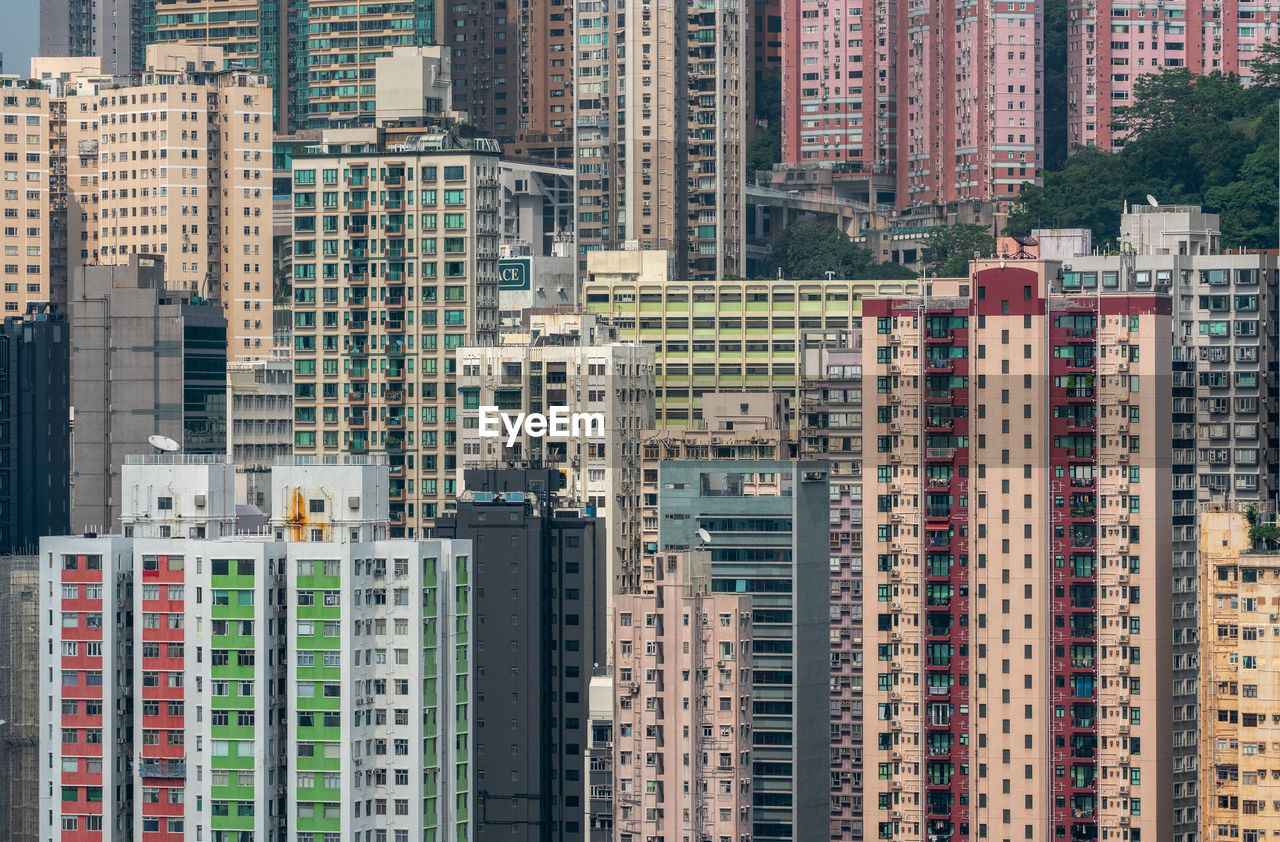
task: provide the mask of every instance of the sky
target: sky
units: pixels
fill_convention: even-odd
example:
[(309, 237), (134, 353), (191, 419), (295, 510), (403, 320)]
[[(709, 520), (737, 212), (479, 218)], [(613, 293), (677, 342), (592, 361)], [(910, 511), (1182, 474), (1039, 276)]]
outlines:
[(40, 0), (0, 0), (0, 7), (3, 11), (3, 24), (0, 28), (0, 53), (3, 53), (3, 69), (6, 74), (16, 74), (25, 78), (30, 73), (30, 58), (38, 52), (39, 44), (38, 8)]

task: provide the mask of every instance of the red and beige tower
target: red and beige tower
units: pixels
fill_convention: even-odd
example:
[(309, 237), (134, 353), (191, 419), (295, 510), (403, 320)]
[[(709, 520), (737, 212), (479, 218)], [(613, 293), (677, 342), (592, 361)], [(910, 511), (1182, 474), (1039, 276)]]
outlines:
[(1055, 290), (1058, 265), (1051, 262), (978, 261), (972, 279), (935, 282), (925, 296), (864, 301), (863, 381), (865, 430), (864, 586), (865, 820), (867, 835), (903, 840), (1035, 839), (1168, 838), (1170, 721), (1162, 690), (1170, 656), (1169, 537), (1170, 300), (1159, 294), (1065, 295)]

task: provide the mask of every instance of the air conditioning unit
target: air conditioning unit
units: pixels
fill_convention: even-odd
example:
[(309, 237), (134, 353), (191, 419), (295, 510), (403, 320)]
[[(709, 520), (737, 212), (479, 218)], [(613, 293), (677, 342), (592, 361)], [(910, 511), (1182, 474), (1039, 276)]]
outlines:
[(1126, 512), (1121, 512), (1118, 516), (1118, 522), (1123, 523), (1129, 523), (1129, 514)]
[(901, 671), (903, 668), (903, 663), (900, 661), (891, 661), (890, 664), (891, 671)]
[(1117, 608), (1118, 613), (1123, 614), (1129, 614), (1129, 603), (1121, 603)]
[(1120, 482), (1118, 485), (1118, 491), (1121, 493), (1127, 493), (1129, 489), (1129, 486), (1127, 482)]
[(902, 342), (902, 338), (901, 334), (890, 334), (890, 344), (899, 344)]
[[(1127, 785), (1121, 785), (1118, 789), (1119, 795), (1128, 795), (1130, 791), (1130, 787)], [(1123, 729), (1127, 732), (1127, 726)]]
[(890, 364), (890, 373), (901, 373), (901, 366), (898, 362), (894, 362)]
[[(1118, 727), (1118, 732), (1123, 735), (1126, 735), (1130, 733), (1130, 726), (1127, 724), (1123, 724)], [(1122, 787), (1122, 794), (1125, 790)]]
[(891, 639), (895, 641), (900, 641), (903, 639), (903, 635), (901, 631), (892, 631), (891, 634)]
[(903, 760), (903, 753), (899, 750), (895, 750), (891, 752), (891, 758), (894, 760)]
[(903, 786), (902, 782), (898, 780), (893, 780), (890, 785), (892, 790), (896, 791), (901, 790)]
[(902, 546), (900, 542), (891, 542), (891, 552), (899, 552), (902, 550)]
[(1129, 664), (1121, 664), (1118, 668), (1118, 672), (1122, 675), (1129, 675)]
[(902, 513), (898, 512), (893, 512), (890, 516), (890, 521), (896, 523), (900, 523), (903, 519)]
[[(892, 810), (891, 815), (892, 819), (898, 820), (903, 818), (903, 810)], [(895, 759), (901, 759), (901, 752), (894, 752)]]
[(348, 496), (348, 505), (350, 510), (354, 511), (359, 509), (360, 505), (360, 498), (357, 496)]
[(891, 730), (902, 730), (902, 724), (900, 720), (891, 720)]
[(1129, 580), (1129, 574), (1123, 572), (1119, 574), (1118, 579), (1120, 583), (1127, 583)]
[(900, 422), (896, 421), (891, 421), (889, 425), (890, 431), (894, 432), (898, 432), (901, 430), (901, 426)]
[(1130, 639), (1130, 635), (1126, 632), (1122, 632), (1119, 636), (1119, 643), (1128, 643)]
[(1128, 694), (1123, 693), (1118, 695), (1117, 699), (1117, 703), (1121, 705), (1127, 705), (1130, 701)]
[(901, 692), (897, 690), (890, 690), (890, 696), (891, 700), (901, 700), (902, 696)]
[(901, 492), (902, 488), (900, 483), (896, 482), (892, 482), (890, 485), (890, 490), (893, 492)]
[(903, 603), (896, 601), (891, 603), (891, 611), (903, 611)]
[(1119, 765), (1125, 766), (1130, 765), (1130, 756), (1126, 754), (1121, 754), (1118, 759)]
[(202, 494), (197, 494), (194, 498), (194, 503), (196, 508), (204, 508), (207, 503), (207, 499), (206, 495)]

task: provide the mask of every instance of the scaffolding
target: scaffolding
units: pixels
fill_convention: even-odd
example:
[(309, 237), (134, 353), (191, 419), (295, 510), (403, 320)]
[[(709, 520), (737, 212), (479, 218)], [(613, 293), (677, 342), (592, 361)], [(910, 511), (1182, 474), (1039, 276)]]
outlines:
[(0, 838), (9, 842), (36, 842), (38, 835), (38, 811), (33, 806), (38, 803), (38, 686), (39, 668), (37, 628), (38, 618), (38, 559), (34, 556), (0, 556), (0, 769), (5, 770), (0, 785)]

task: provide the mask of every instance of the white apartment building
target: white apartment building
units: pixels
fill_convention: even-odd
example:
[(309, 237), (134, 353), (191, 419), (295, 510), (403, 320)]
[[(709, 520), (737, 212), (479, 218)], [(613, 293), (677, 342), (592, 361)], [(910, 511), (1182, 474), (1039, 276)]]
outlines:
[(388, 541), (387, 467), (364, 460), (292, 461), (273, 473), (273, 525), (262, 534), (235, 534), (234, 466), (214, 456), (166, 455), (134, 459), (124, 467), (122, 536), (48, 537), (41, 544), (41, 732), (41, 836), (104, 839), (324, 842), (368, 833), (394, 841), (468, 839), (471, 807), (470, 732), (469, 541)]
[[(654, 424), (654, 350), (644, 344), (617, 342), (608, 325), (589, 316), (533, 317), (523, 344), (459, 348), (458, 353), (459, 487), (466, 469), (503, 467), (510, 463), (541, 465), (562, 469), (566, 480), (564, 494), (569, 500), (592, 507), (606, 520), (608, 540), (612, 548), (608, 595), (611, 613), (612, 595), (636, 590), (639, 578), (640, 435)], [(499, 437), (482, 437), (479, 423), (480, 407), (494, 407), (511, 418), (520, 413), (549, 413), (552, 407), (565, 407), (569, 413), (600, 413), (604, 421), (602, 434), (561, 438), (531, 436), (525, 428), (512, 442), (505, 428)]]

